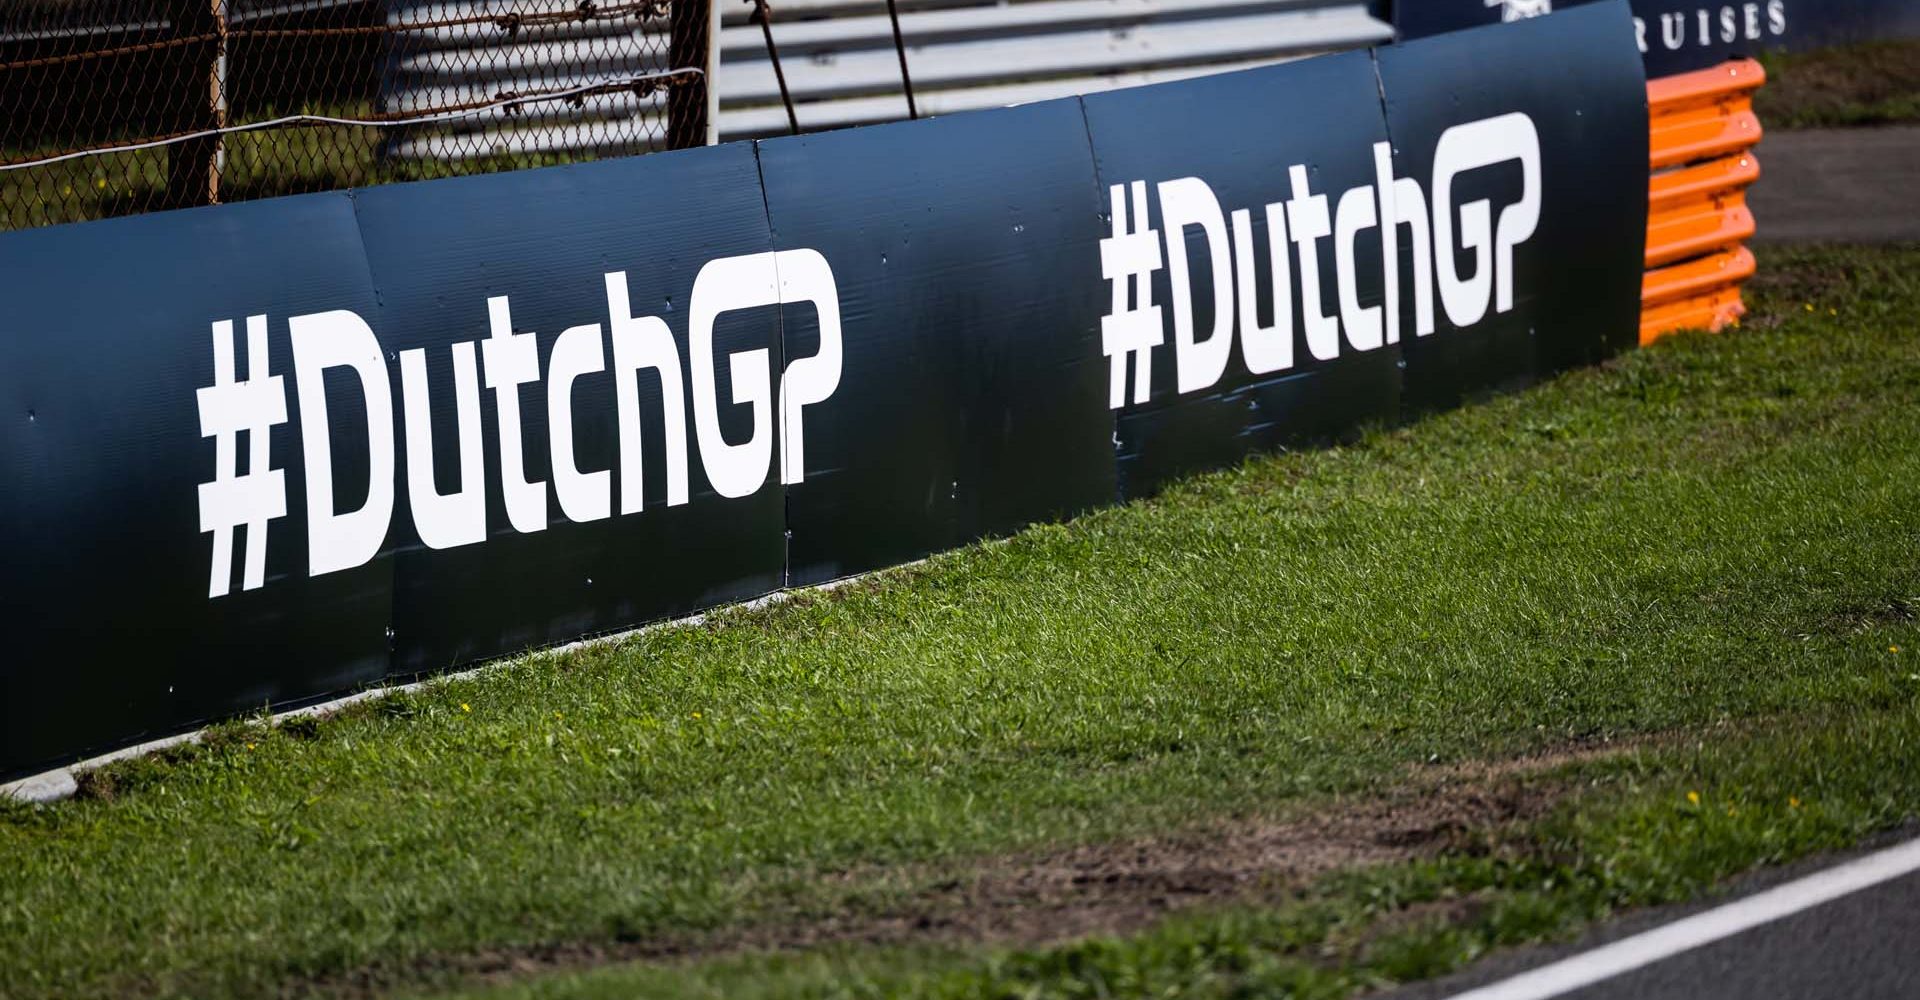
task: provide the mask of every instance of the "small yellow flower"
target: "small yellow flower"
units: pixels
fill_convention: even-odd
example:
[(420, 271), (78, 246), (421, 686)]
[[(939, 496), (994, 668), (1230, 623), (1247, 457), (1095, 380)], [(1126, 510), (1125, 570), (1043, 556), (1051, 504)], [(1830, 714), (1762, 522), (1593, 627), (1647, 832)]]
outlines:
[(1801, 805), (1801, 800), (1797, 797), (1793, 797), (1789, 796), (1789, 808), (1797, 810)]
[(702, 718), (702, 713), (696, 711), (691, 713), (690, 717), (695, 720), (698, 720)]
[(1689, 790), (1686, 795), (1689, 804), (1696, 806), (1700, 805), (1700, 796), (1698, 792)]
[(464, 702), (460, 705), (462, 712), (471, 712), (470, 704)]
[(107, 182), (104, 178), (96, 179), (96, 188), (100, 190), (105, 190), (107, 186)]
[(557, 711), (553, 713), (556, 720), (560, 720), (564, 718), (563, 713)]
[(1837, 316), (1837, 308), (1829, 308), (1829, 314), (1832, 315)]
[(250, 751), (254, 750), (256, 747), (256, 743), (250, 742), (246, 744), (246, 749)]
[(1813, 312), (1814, 308), (1811, 303), (1803, 303), (1806, 312)]

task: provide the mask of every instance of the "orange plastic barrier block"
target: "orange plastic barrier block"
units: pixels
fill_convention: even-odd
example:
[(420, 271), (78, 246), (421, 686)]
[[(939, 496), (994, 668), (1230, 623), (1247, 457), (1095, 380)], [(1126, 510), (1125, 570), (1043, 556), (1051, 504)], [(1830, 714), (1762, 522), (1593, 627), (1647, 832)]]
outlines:
[(1749, 94), (1763, 85), (1767, 77), (1764, 68), (1755, 60), (1743, 59), (1702, 70), (1648, 80), (1649, 115), (1655, 116), (1698, 104), (1714, 102), (1729, 94)]
[(1648, 272), (1643, 279), (1643, 312), (1651, 307), (1674, 301), (1693, 298), (1736, 285), (1756, 272), (1756, 260), (1750, 250), (1742, 245), (1727, 251)]
[(1650, 133), (1649, 164), (1654, 170), (1739, 152), (1750, 148), (1764, 138), (1760, 122), (1749, 108), (1724, 116), (1715, 115), (1694, 119), (1682, 119), (1665, 127), (1653, 127)]
[(1734, 287), (1671, 303), (1645, 311), (1641, 320), (1639, 338), (1642, 346), (1652, 343), (1662, 336), (1686, 329), (1718, 331), (1737, 320), (1745, 312), (1738, 288)]
[(1751, 237), (1756, 229), (1754, 217), (1745, 204), (1743, 194), (1737, 192), (1723, 197), (1697, 203), (1687, 203), (1674, 210), (1649, 216), (1645, 253), (1645, 266), (1656, 267), (1733, 246)]
[(1764, 135), (1752, 108), (1751, 94), (1766, 81), (1765, 70), (1753, 60), (1737, 60), (1713, 68), (1649, 81), (1649, 195), (1640, 341), (1645, 345), (1680, 329), (1720, 330), (1745, 314), (1739, 285), (1755, 272), (1755, 258), (1742, 242), (1755, 234), (1755, 223), (1743, 193), (1760, 175), (1759, 161), (1751, 151)]
[(1708, 102), (1685, 105), (1649, 115), (1649, 127), (1652, 132), (1668, 131), (1686, 125), (1721, 119), (1742, 111), (1751, 110), (1752, 104), (1751, 95), (1744, 93), (1730, 93)]
[(1651, 179), (1649, 189), (1649, 211), (1657, 214), (1677, 208), (1683, 203), (1741, 189), (1757, 180), (1761, 173), (1758, 158), (1750, 152), (1741, 152), (1696, 165), (1655, 175)]

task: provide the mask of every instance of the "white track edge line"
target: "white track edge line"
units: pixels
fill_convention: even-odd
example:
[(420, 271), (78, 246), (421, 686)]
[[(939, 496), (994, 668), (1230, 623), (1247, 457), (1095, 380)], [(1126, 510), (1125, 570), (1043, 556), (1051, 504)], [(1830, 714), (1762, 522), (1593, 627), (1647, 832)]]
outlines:
[(1581, 989), (1920, 870), (1920, 838), (1812, 874), (1796, 880), (1483, 987), (1453, 995), (1449, 1000), (1544, 1000)]

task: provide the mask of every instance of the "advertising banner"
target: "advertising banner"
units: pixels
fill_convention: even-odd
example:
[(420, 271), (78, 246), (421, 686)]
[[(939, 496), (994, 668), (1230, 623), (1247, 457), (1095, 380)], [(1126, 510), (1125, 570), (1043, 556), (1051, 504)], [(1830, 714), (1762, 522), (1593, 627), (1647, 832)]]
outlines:
[(1485, 48), (1472, 32), (1378, 49), (1378, 65), (1394, 152), (1396, 241), (1401, 251), (1398, 295), (1405, 362), (1404, 406), (1416, 411), (1451, 406), (1480, 391), (1515, 387), (1539, 376), (1602, 359), (1636, 344), (1646, 215), (1646, 113), (1625, 95), (1644, 92), (1643, 70), (1627, 46), (1591, 45), (1592, 38), (1618, 37), (1627, 21), (1619, 4), (1598, 4), (1507, 26), (1500, 74), (1485, 72)]
[(357, 210), (379, 309), (368, 321), (386, 363), (393, 419), (378, 440), (396, 455), (393, 511), (386, 544), (394, 564), (394, 667), (401, 673), (428, 671), (757, 596), (782, 585), (785, 554), (776, 400), (783, 373), (769, 234), (752, 146), (730, 145), (668, 156), (375, 188), (357, 193)]
[(1327, 440), (1598, 358), (1635, 342), (1645, 221), (1646, 97), (1625, 3), (1614, 0), (1562, 16), (1173, 84), (874, 128), (0, 234), (0, 594), (7, 655), (0, 667), (0, 775), (14, 775), (264, 707), (279, 708), (904, 562), (1039, 521), (1150, 494), (1176, 478), (1267, 450)]
[[(0, 473), (0, 605), (5, 611), (0, 672), (0, 773), (177, 730), (186, 724), (376, 681), (388, 675), (394, 559), (378, 550), (330, 572), (310, 573), (310, 560), (329, 543), (311, 536), (303, 502), (319, 485), (308, 473), (321, 468), (337, 510), (361, 510), (392, 481), (369, 465), (364, 398), (350, 369), (299, 379), (295, 369), (322, 356), (320, 327), (288, 320), (341, 310), (372, 317), (376, 300), (350, 194), (330, 193), (5, 234), (0, 240)], [(339, 433), (331, 445), (298, 432), (303, 410), (326, 412)]]
[(828, 338), (820, 305), (788, 307), (782, 314), (787, 347), (794, 357), (837, 357), (838, 379), (832, 402), (808, 414), (804, 480), (797, 464), (787, 487), (792, 583), (804, 585), (910, 560), (978, 538), (1114, 502), (1115, 472), (1098, 329), (1103, 297), (1096, 248), (1101, 234), (1085, 126), (1078, 100), (1069, 99), (980, 114), (763, 141), (758, 147), (775, 243), (782, 253), (817, 252), (838, 289), (837, 331)]
[[(1870, 40), (1920, 37), (1920, 5), (1909, 0), (1631, 0), (1634, 32), (1649, 77), (1665, 76), (1713, 66), (1730, 59), (1752, 57), (1764, 51), (1789, 51)], [(1390, 12), (1398, 39), (1407, 40), (1484, 25), (1519, 21), (1588, 4), (1595, 0), (1394, 0)]]
[[(1399, 338), (1384, 318), (1383, 247), (1376, 158), (1389, 150), (1371, 52), (1359, 51), (1283, 65), (1085, 97), (1083, 101), (1110, 229), (1099, 250), (1111, 294), (1102, 323), (1124, 496), (1142, 496), (1184, 473), (1231, 464), (1250, 453), (1334, 438), (1363, 425), (1395, 420), (1400, 396)], [(1277, 109), (1249, 129), (1248, 108)]]

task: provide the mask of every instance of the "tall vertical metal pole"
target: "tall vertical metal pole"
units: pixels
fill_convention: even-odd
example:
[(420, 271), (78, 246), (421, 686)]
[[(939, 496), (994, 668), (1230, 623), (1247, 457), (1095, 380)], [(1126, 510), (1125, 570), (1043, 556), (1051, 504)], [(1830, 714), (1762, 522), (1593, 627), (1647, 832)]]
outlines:
[(917, 119), (917, 111), (897, 9), (896, 0), (887, 0), (887, 7), (903, 82), (904, 91), (910, 118)]
[(707, 102), (705, 144), (712, 145), (718, 143), (719, 94), (717, 76), (721, 58), (721, 36), (722, 17), (720, 0), (706, 0), (709, 13), (708, 55), (703, 67), (707, 83), (706, 90)]
[(765, 43), (792, 134), (798, 134), (799, 130), (794, 106), (771, 29), (771, 10), (767, 0), (751, 0), (755, 8), (752, 18), (761, 26)]

